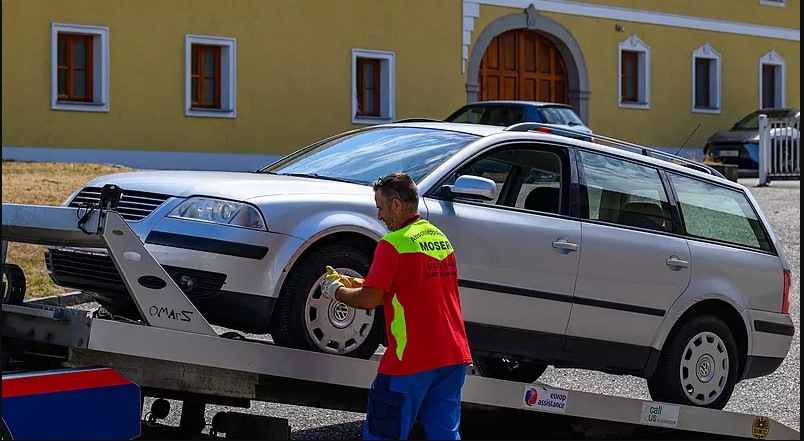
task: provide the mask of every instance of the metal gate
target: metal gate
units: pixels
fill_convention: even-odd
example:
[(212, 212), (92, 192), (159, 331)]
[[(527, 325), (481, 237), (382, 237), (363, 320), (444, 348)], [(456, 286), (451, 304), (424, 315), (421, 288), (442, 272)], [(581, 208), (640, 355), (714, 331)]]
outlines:
[(759, 186), (767, 185), (771, 180), (789, 180), (800, 179), (800, 167), (801, 163), (800, 148), (800, 118), (790, 118), (770, 119), (765, 115), (760, 115), (759, 124)]

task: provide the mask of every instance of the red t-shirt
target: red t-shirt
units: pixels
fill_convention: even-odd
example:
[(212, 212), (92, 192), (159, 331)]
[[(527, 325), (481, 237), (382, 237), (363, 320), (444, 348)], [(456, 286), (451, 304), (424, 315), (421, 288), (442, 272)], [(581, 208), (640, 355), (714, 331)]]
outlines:
[(465, 331), (460, 302), (456, 260), (450, 243), (442, 232), (425, 220), (419, 219), (383, 237), (376, 249), (372, 266), (363, 286), (383, 289), (384, 314), (389, 345), (379, 365), (378, 373), (392, 375), (406, 375), (451, 365), (472, 363)]

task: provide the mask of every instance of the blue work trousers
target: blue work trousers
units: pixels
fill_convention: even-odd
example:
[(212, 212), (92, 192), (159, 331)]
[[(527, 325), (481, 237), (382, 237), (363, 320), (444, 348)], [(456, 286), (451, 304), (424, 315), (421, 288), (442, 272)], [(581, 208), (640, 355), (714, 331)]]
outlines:
[(461, 393), (466, 373), (466, 364), (458, 364), (434, 369), (414, 374), (398, 376), (378, 374), (373, 383), (369, 392), (367, 416), (362, 439), (369, 440), (392, 439), (401, 440), (406, 439), (418, 415), (422, 422), (427, 439), (456, 440), (460, 439), (459, 431), (461, 402)]

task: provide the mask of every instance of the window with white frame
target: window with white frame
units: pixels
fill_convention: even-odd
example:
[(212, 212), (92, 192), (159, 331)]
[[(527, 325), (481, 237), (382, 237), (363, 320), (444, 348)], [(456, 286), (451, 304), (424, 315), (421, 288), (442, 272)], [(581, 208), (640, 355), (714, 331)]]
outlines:
[(394, 119), (395, 110), (395, 102), (394, 53), (392, 52), (358, 49), (352, 49), (352, 124), (376, 124)]
[(109, 46), (109, 27), (51, 23), (51, 110), (67, 110), (105, 112), (109, 111)]
[(785, 107), (785, 60), (772, 50), (759, 59), (759, 102), (760, 108)]
[(721, 71), (720, 54), (711, 47), (708, 42), (692, 52), (692, 111), (702, 113), (720, 113), (721, 101)]
[(236, 118), (236, 38), (193, 35), (186, 35), (185, 40), (185, 63), (186, 67), (185, 82), (186, 91), (185, 102), (185, 116), (231, 118)]
[(619, 44), (618, 57), (618, 71), (620, 79), (618, 89), (619, 94), (618, 99), (620, 107), (646, 109), (650, 108), (650, 47), (635, 35), (633, 35)]

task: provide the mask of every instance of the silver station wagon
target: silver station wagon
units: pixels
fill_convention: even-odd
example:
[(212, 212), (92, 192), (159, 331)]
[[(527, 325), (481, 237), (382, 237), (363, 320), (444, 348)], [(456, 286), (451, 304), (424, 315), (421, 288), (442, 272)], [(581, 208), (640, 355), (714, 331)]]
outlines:
[[(482, 375), (521, 382), (535, 381), (549, 365), (589, 369), (645, 377), (654, 400), (723, 409), (738, 381), (768, 374), (778, 369), (789, 349), (795, 329), (788, 314), (790, 271), (780, 243), (750, 192), (701, 164), (596, 135), (596, 143), (538, 132), (538, 124), (524, 123), (506, 128), (469, 124), (408, 121), (355, 130), (320, 141), (256, 172), (147, 171), (108, 175), (90, 181), (66, 202), (71, 206), (92, 204), (104, 184), (115, 184), (125, 191), (118, 209), (160, 263), (211, 323), (242, 332), (269, 333), (278, 345), (369, 359), (384, 341), (382, 312), (356, 310), (322, 297), (319, 289), (327, 264), (346, 274), (366, 276), (378, 240), (387, 232), (377, 215), (370, 183), (396, 170), (410, 174), (420, 187), (420, 213), (445, 232), (455, 248), (464, 317), (476, 367)], [(55, 282), (92, 293), (102, 306), (102, 314), (139, 318), (109, 257), (99, 250), (52, 248), (45, 257)]]

